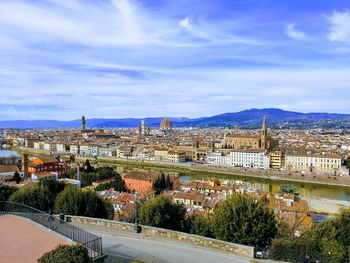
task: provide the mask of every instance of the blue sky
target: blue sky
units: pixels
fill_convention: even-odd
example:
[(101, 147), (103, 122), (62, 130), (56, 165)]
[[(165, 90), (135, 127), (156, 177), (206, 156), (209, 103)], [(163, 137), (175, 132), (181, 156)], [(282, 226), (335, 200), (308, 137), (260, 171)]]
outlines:
[(0, 120), (29, 119), (54, 119), (63, 120), (76, 119), (84, 113), (88, 118), (101, 117), (110, 118), (160, 116), (177, 116), (198, 117), (253, 108), (275, 107), (304, 112), (320, 111), (350, 113), (350, 2), (331, 0), (295, 0), (291, 1), (245, 0), (46, 0), (0, 0)]

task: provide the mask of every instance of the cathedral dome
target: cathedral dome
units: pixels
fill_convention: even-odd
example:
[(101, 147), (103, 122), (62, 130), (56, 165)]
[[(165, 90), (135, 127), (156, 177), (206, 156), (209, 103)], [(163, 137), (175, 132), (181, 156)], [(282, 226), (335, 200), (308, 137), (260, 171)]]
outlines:
[(172, 125), (170, 121), (166, 116), (162, 121), (160, 125), (160, 129), (163, 130), (168, 130), (172, 128)]

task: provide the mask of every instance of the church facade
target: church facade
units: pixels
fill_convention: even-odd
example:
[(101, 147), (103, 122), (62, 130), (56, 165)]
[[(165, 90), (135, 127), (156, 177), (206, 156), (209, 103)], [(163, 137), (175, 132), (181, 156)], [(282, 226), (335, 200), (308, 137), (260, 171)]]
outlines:
[(232, 134), (226, 135), (222, 143), (222, 148), (225, 149), (260, 149), (267, 150), (271, 149), (274, 145), (275, 143), (272, 139), (268, 134), (267, 126), (266, 122), (266, 118), (264, 116), (264, 118), (260, 134), (258, 134), (251, 136), (240, 135)]

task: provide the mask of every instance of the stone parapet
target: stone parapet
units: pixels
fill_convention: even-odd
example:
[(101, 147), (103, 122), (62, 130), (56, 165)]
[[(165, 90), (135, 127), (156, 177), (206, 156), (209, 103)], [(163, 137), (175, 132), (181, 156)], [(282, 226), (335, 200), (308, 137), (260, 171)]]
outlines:
[[(185, 233), (181, 232), (158, 228), (148, 226), (140, 225), (142, 233), (149, 236), (153, 236), (161, 238), (165, 238), (184, 242), (188, 242), (199, 246), (206, 247), (213, 249), (216, 249), (232, 253), (236, 255), (241, 256), (248, 258), (254, 258), (254, 247), (247, 246), (223, 241)], [(134, 232), (134, 224), (117, 221), (93, 218), (74, 216), (66, 216), (69, 217), (72, 223), (88, 224), (100, 226), (130, 232)]]

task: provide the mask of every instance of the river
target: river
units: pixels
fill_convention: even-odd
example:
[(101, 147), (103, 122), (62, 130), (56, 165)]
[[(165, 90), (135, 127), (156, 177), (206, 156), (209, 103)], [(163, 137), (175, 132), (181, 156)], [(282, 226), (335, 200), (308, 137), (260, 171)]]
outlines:
[[(243, 182), (250, 187), (274, 194), (277, 194), (280, 190), (280, 186), (284, 184), (291, 184), (295, 186), (300, 194), (302, 199), (307, 200), (311, 211), (318, 213), (336, 214), (340, 207), (350, 206), (350, 188), (338, 186), (334, 186), (318, 185), (309, 183), (293, 182), (289, 182), (260, 178), (249, 177), (236, 175), (229, 175), (215, 174), (208, 172), (195, 172), (186, 170), (172, 169), (168, 169), (156, 167), (147, 167), (129, 166), (129, 168), (142, 168), (146, 170), (153, 170), (157, 171), (161, 170), (165, 172), (176, 173), (180, 174), (180, 181), (185, 182), (185, 181), (207, 179), (211, 177), (215, 177), (221, 180), (238, 181)], [(120, 173), (125, 169), (125, 165), (117, 165), (117, 169)]]

